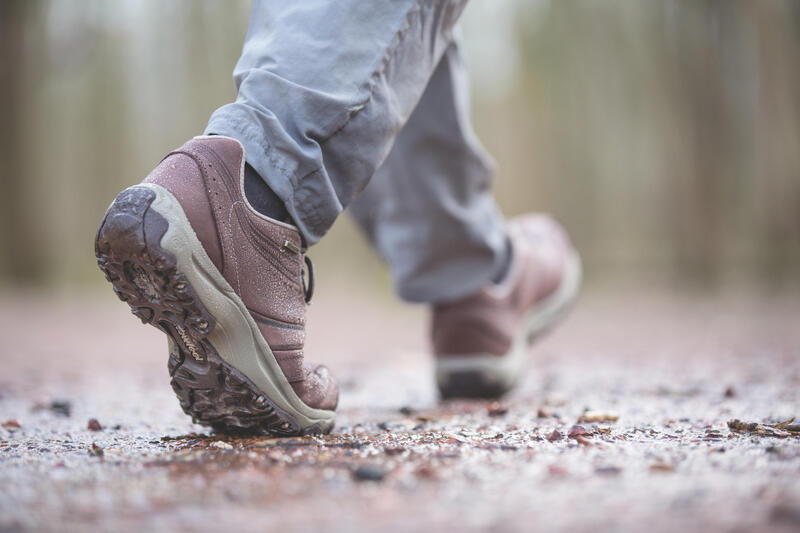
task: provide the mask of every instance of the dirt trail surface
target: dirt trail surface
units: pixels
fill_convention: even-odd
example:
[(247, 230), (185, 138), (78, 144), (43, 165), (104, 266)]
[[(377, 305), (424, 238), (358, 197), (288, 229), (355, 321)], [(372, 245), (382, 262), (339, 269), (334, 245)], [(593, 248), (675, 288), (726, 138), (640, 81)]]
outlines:
[(367, 293), (322, 290), (310, 310), (309, 358), (327, 362), (342, 383), (339, 423), (331, 436), (285, 439), (228, 437), (192, 424), (180, 410), (167, 381), (165, 340), (155, 330), (142, 326), (108, 293), (51, 297), (11, 292), (0, 294), (0, 359), (0, 531), (35, 530), (202, 530), (257, 531), (285, 529), (324, 531), (490, 530), (495, 531), (800, 531), (800, 439), (796, 424), (764, 432), (726, 425), (730, 419), (773, 425), (800, 414), (800, 300), (794, 295), (765, 296), (731, 295), (691, 297), (655, 290), (586, 293), (566, 323), (532, 349), (530, 369), (518, 391), (497, 404), (478, 401), (437, 402), (426, 351), (424, 310), (397, 306)]

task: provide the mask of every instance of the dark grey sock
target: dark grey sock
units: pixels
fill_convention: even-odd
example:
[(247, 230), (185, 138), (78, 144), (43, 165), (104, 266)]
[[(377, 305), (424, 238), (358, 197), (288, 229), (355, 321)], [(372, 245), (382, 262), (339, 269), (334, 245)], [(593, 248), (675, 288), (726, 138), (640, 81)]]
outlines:
[(509, 271), (511, 263), (513, 253), (511, 241), (507, 237), (506, 242), (504, 258), (503, 262), (499, 268), (494, 278), (492, 279), (493, 283), (498, 284), (502, 283), (506, 277)]
[(294, 223), (286, 208), (284, 203), (266, 183), (256, 171), (250, 165), (246, 163), (244, 177), (244, 192), (247, 199), (254, 209), (265, 216), (284, 222), (294, 224)]

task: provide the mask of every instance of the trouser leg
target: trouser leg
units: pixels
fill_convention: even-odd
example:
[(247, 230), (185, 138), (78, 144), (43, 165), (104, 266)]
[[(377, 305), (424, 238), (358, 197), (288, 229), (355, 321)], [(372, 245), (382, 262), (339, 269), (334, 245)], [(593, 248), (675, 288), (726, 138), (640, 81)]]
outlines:
[(233, 72), (238, 92), (236, 101), (217, 110), (211, 117), (205, 133), (228, 135), (244, 143), (248, 162), (282, 200), (309, 245), (318, 241), (345, 207), (363, 189), (388, 154), (397, 135), (409, 117), (452, 38), (452, 29), (467, 0), (353, 0), (288, 2), (276, 0), (255, 0), (243, 53)]
[(389, 265), (393, 275), (397, 292), (403, 299), (419, 302), (440, 302), (457, 299), (475, 292), (485, 285), (506, 265), (507, 243), (504, 221), (490, 191), (493, 164), (473, 132), (470, 122), (468, 80), (457, 43), (453, 42), (446, 50), (410, 119), (398, 136), (390, 153), (365, 190), (350, 206), (350, 210), (373, 244)]

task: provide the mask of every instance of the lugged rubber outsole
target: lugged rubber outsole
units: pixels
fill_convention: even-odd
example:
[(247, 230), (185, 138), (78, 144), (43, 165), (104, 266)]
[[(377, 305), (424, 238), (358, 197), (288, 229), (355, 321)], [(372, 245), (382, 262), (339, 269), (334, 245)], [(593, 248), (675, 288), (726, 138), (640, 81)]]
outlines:
[(436, 361), (436, 379), (441, 398), (498, 398), (510, 391), (520, 379), (525, 363), (527, 351), (533, 341), (551, 329), (568, 311), (578, 292), (582, 275), (580, 258), (575, 251), (570, 259), (563, 282), (553, 294), (530, 310), (514, 340), (508, 353), (502, 356), (486, 354), (469, 354), (454, 356), (439, 357)]
[(161, 240), (169, 228), (167, 219), (150, 207), (156, 198), (156, 193), (151, 187), (130, 187), (119, 194), (108, 210), (98, 230), (95, 247), (98, 264), (119, 298), (130, 306), (132, 311), (143, 323), (155, 326), (167, 335), (169, 348), (168, 366), (172, 387), (184, 411), (197, 423), (207, 425), (218, 431), (238, 433), (258, 433), (282, 436), (329, 432), (332, 425), (313, 424), (303, 427), (296, 418), (276, 405), (274, 401), (241, 372), (223, 360), (208, 338), (217, 326), (217, 319), (208, 311), (185, 274), (179, 270), (176, 256), (161, 247)]

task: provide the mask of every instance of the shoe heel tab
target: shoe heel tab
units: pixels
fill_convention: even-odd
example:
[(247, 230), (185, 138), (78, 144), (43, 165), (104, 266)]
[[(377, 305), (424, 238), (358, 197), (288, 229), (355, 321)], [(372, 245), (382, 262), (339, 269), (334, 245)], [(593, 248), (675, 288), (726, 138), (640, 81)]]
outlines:
[(212, 141), (212, 143), (220, 142), (222, 143), (229, 144), (231, 143), (237, 145), (242, 152), (246, 151), (243, 145), (238, 139), (232, 137), (221, 135), (202, 135), (193, 137), (189, 142), (196, 141)]
[(230, 168), (239, 168), (240, 175), (244, 166), (245, 158), (245, 150), (243, 145), (236, 139), (223, 136), (211, 135), (209, 136), (196, 136), (189, 140), (179, 147), (169, 152), (162, 158), (161, 162), (174, 155), (184, 155), (192, 157), (194, 159), (205, 159), (210, 149), (218, 157)]
[(243, 184), (244, 169), (246, 158), (245, 149), (241, 142), (234, 138), (218, 135), (195, 136), (179, 148), (167, 155), (165, 159), (174, 154), (185, 154), (193, 158), (203, 167), (207, 166), (211, 167), (214, 161), (222, 166), (221, 172), (229, 177), (236, 185), (237, 197), (244, 195)]
[(230, 137), (218, 135), (206, 135), (204, 136), (196, 136), (186, 143), (183, 148), (187, 148), (194, 145), (200, 145), (206, 148), (210, 148), (229, 165), (234, 168), (238, 167), (243, 165), (246, 158), (246, 152), (242, 143), (237, 139)]

